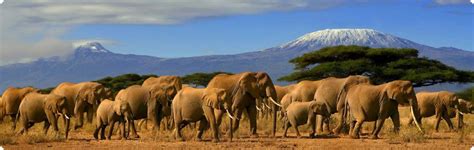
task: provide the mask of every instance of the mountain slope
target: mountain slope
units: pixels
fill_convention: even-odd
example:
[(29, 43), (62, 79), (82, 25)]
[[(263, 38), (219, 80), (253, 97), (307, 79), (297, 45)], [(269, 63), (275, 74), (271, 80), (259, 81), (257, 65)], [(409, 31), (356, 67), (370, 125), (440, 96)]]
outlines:
[[(8, 86), (25, 86), (30, 85), (38, 87), (49, 87), (54, 86), (61, 82), (67, 81), (76, 82), (90, 80), (94, 80), (106, 76), (111, 76), (126, 73), (130, 73), (168, 75), (183, 75), (195, 72), (200, 72), (223, 71), (230, 72), (253, 71), (265, 71), (269, 73), (274, 80), (291, 72), (293, 67), (288, 61), (289, 60), (304, 53), (322, 48), (327, 46), (344, 45), (357, 45), (375, 47), (383, 47), (414, 48), (420, 50), (420, 55), (439, 60), (449, 65), (454, 66), (459, 69), (470, 70), (474, 70), (474, 52), (451, 48), (436, 48), (420, 44), (388, 34), (369, 29), (329, 29), (306, 34), (288, 43), (261, 51), (244, 53), (233, 55), (217, 55), (167, 59), (149, 56), (119, 54), (111, 52), (98, 43), (89, 43), (76, 48), (74, 54), (63, 59), (54, 58), (42, 59), (29, 63), (0, 66), (0, 92)], [(440, 88), (458, 89), (463, 87), (454, 86), (444, 87), (443, 84)]]

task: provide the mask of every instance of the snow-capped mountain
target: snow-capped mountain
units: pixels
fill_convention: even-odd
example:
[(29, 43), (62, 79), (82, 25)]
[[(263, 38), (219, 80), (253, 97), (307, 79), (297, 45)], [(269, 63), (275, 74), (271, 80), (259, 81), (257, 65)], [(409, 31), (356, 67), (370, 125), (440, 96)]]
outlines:
[(278, 47), (280, 49), (285, 49), (289, 50), (298, 49), (312, 49), (329, 46), (344, 45), (369, 45), (373, 47), (393, 47), (397, 48), (414, 47), (420, 44), (388, 34), (383, 33), (372, 29), (326, 29), (306, 34), (300, 37), (295, 40), (283, 45)]
[[(9, 86), (33, 86), (42, 88), (55, 86), (63, 81), (76, 82), (94, 80), (107, 76), (113, 76), (128, 73), (168, 75), (183, 75), (196, 72), (203, 72), (222, 71), (231, 72), (254, 71), (267, 71), (277, 84), (286, 84), (275, 80), (280, 77), (291, 73), (293, 69), (293, 65), (287, 62), (291, 59), (310, 51), (318, 50), (326, 46), (345, 45), (356, 45), (374, 47), (383, 47), (414, 48), (419, 50), (420, 55), (439, 60), (444, 63), (455, 67), (459, 69), (470, 70), (474, 70), (474, 52), (449, 47), (437, 48), (424, 45), (392, 35), (369, 29), (327, 29), (306, 34), (294, 40), (282, 45), (260, 51), (244, 53), (232, 55), (219, 55), (179, 58), (169, 58), (165, 59), (151, 56), (147, 56), (127, 54), (120, 54), (114, 53), (108, 50), (99, 43), (93, 42), (78, 46), (73, 54), (65, 60), (61, 59), (41, 59), (29, 63), (0, 66), (0, 92)], [(433, 89), (458, 90), (467, 86), (457, 86), (444, 84), (444, 85), (429, 88)]]

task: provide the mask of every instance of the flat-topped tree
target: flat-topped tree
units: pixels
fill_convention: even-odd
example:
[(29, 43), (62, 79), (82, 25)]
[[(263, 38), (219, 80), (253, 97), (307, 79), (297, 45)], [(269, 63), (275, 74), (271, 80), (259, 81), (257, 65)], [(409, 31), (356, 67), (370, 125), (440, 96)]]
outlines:
[(182, 81), (184, 84), (188, 84), (194, 86), (199, 86), (206, 87), (207, 85), (213, 77), (219, 74), (231, 74), (233, 73), (223, 72), (212, 72), (210, 73), (195, 73), (186, 75), (182, 77), (181, 76)]
[(429, 59), (425, 57), (419, 57), (417, 49), (401, 48), (374, 48), (350, 45), (351, 46), (338, 46), (322, 48), (318, 51), (312, 51), (289, 61), (295, 65), (295, 72), (292, 73), (279, 79), (281, 81), (317, 80), (329, 77), (345, 77), (351, 75), (365, 75), (370, 77), (372, 82), (378, 84), (400, 79), (412, 81), (415, 87), (427, 86), (440, 83), (451, 82), (463, 83), (474, 82), (474, 72), (458, 70), (452, 67), (446, 65), (436, 60)]

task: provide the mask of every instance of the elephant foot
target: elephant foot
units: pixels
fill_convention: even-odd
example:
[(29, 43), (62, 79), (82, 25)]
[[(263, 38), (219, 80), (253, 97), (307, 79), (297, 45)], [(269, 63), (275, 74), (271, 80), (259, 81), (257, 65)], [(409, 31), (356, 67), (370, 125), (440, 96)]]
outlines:
[(214, 143), (218, 143), (219, 141), (219, 139), (213, 139), (212, 142)]
[(201, 142), (202, 140), (202, 138), (201, 137), (197, 137), (196, 140), (196, 141)]
[(181, 137), (177, 138), (178, 141), (183, 141), (184, 143), (185, 139)]
[(357, 135), (351, 134), (350, 137), (354, 139), (359, 139), (360, 138), (359, 135)]
[(105, 137), (101, 137), (100, 140), (105, 140), (106, 138)]
[(111, 140), (111, 137), (107, 137), (106, 140)]
[(309, 138), (316, 138), (315, 134), (311, 134), (310, 133)]
[(380, 138), (376, 135), (372, 135), (368, 138), (373, 139), (378, 139)]
[(258, 138), (259, 136), (259, 135), (255, 133), (250, 136), (252, 138)]
[(137, 134), (133, 135), (133, 138), (139, 138), (141, 137)]
[(297, 138), (300, 139), (303, 137), (301, 135), (297, 135)]
[(340, 130), (334, 129), (333, 128), (332, 132), (329, 132), (336, 135), (340, 134)]

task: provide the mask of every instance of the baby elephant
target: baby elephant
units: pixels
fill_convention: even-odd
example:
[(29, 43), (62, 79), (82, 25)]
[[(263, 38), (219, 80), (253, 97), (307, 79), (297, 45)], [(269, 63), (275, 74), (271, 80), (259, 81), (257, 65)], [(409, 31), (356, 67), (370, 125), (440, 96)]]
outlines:
[[(59, 135), (58, 126), (58, 117), (62, 116), (66, 119), (65, 124), (65, 136), (67, 140), (70, 122), (69, 117), (67, 103), (65, 97), (53, 94), (30, 93), (25, 96), (20, 104), (19, 109), (19, 113), (17, 113), (16, 120), (20, 119), (20, 123), (22, 127), (19, 134), (27, 133), (29, 128), (31, 128), (35, 123), (44, 122), (44, 126), (43, 130), (46, 135), (51, 124), (53, 127), (53, 129), (56, 133), (56, 135)], [(14, 127), (15, 129), (16, 121)]]
[(94, 138), (98, 140), (98, 134), (100, 129), (101, 133), (101, 140), (105, 139), (105, 130), (106, 126), (110, 125), (109, 133), (107, 137), (108, 141), (109, 139), (110, 141), (113, 130), (115, 123), (118, 122), (121, 124), (122, 129), (121, 133), (121, 137), (119, 139), (125, 138), (126, 139), (127, 138), (125, 130), (125, 120), (128, 124), (133, 117), (130, 106), (129, 105), (126, 101), (116, 100), (118, 101), (113, 101), (106, 99), (105, 100), (101, 102), (97, 109), (96, 116), (96, 128), (93, 134)]
[(297, 132), (297, 137), (300, 138), (301, 136), (299, 132), (298, 127), (300, 125), (304, 125), (305, 123), (311, 126), (312, 130), (312, 131), (309, 135), (310, 139), (315, 137), (315, 129), (316, 115), (321, 115), (327, 118), (331, 115), (327, 107), (324, 103), (313, 101), (309, 101), (311, 102), (292, 102), (288, 107), (286, 110), (287, 118), (286, 117), (285, 130), (283, 136), (283, 137), (287, 137), (287, 132), (289, 127), (292, 126), (294, 127), (296, 132)]
[(197, 137), (198, 140), (201, 140), (204, 131), (210, 125), (213, 132), (214, 138), (214, 142), (219, 141), (218, 136), (218, 126), (214, 112), (215, 110), (219, 110), (223, 109), (227, 110), (227, 112), (230, 118), (234, 118), (230, 112), (233, 112), (230, 109), (232, 103), (230, 98), (226, 96), (226, 93), (224, 89), (212, 88), (200, 89), (188, 87), (185, 87), (177, 93), (173, 101), (172, 106), (173, 113), (175, 124), (175, 138), (180, 140), (184, 140), (181, 135), (181, 131), (188, 123), (200, 121), (199, 130)]

